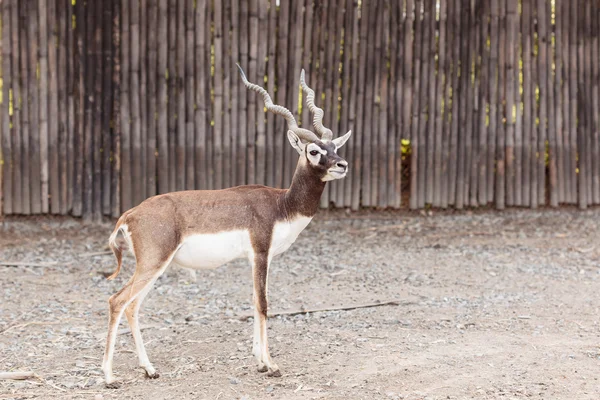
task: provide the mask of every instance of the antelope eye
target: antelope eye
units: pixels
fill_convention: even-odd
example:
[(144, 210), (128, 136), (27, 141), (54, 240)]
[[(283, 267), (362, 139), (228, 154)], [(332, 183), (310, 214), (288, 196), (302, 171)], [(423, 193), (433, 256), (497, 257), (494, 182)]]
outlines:
[(310, 155), (315, 156), (319, 153), (317, 150), (312, 150), (311, 152), (310, 150)]

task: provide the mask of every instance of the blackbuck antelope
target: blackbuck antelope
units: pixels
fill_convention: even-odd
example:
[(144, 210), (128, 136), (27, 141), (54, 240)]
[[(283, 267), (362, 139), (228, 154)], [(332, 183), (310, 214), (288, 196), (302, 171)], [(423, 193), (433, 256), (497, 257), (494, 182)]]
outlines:
[[(349, 164), (336, 153), (352, 135), (350, 131), (340, 138), (333, 139), (332, 131), (322, 124), (323, 110), (315, 105), (315, 93), (305, 82), (302, 70), (300, 81), (309, 110), (314, 114), (313, 123), (315, 132), (299, 127), (292, 113), (281, 105), (275, 105), (265, 89), (248, 81), (242, 69), (238, 66), (245, 87), (262, 95), (267, 110), (285, 118), (289, 128), (287, 135), (289, 141), (300, 157), (289, 189), (279, 189), (257, 185), (240, 186), (222, 190), (183, 191), (154, 196), (124, 213), (119, 219), (109, 239), (109, 244), (117, 260), (117, 269), (108, 279), (115, 279), (121, 268), (123, 251), (127, 249), (133, 252), (136, 262), (135, 272), (126, 285), (109, 299), (109, 327), (102, 367), (108, 387), (119, 387), (111, 370), (118, 324), (124, 312), (132, 332), (140, 364), (149, 378), (158, 378), (158, 374), (148, 358), (141, 335), (138, 318), (140, 306), (153, 284), (172, 262), (186, 268), (201, 269), (215, 268), (237, 258), (247, 258), (252, 266), (253, 283), (254, 325), (253, 353), (258, 363), (258, 372), (268, 372), (270, 376), (281, 376), (279, 368), (270, 357), (267, 341), (267, 302), (268, 270), (272, 259), (288, 249), (317, 212), (320, 198), (327, 181), (346, 177)], [(116, 240), (120, 231), (127, 245), (120, 248)]]

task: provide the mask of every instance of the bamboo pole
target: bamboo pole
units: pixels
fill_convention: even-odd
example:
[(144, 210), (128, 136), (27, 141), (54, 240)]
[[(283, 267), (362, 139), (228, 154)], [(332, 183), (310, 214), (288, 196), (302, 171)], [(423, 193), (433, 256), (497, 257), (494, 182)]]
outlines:
[[(267, 89), (271, 96), (275, 95), (276, 64), (277, 28), (277, 13), (275, 0), (270, 0), (268, 11), (268, 45), (267, 84)], [(276, 168), (275, 164), (276, 156), (276, 143), (278, 138), (279, 132), (275, 133), (275, 116), (269, 112), (266, 115), (265, 149), (266, 177), (266, 185), (272, 187), (276, 185), (275, 172)], [(312, 0), (307, 0), (306, 7), (312, 9)], [(312, 43), (310, 41), (305, 43)]]
[[(145, 197), (145, 189), (146, 177), (143, 173), (143, 155), (144, 149), (142, 141), (142, 132), (140, 88), (140, 8), (138, 0), (130, 0), (130, 52), (127, 57), (130, 57), (130, 92), (131, 137), (132, 183), (132, 200), (134, 206), (138, 205)], [(184, 177), (182, 173), (177, 175)]]
[[(435, 123), (437, 118), (436, 101), (438, 98), (436, 95), (437, 88), (436, 75), (436, 54), (438, 54), (436, 33), (436, 27), (437, 23), (436, 18), (436, 0), (430, 0), (427, 4), (430, 10), (429, 25), (427, 28), (429, 37), (429, 51), (426, 55), (426, 62), (428, 66), (426, 69), (428, 76), (426, 79), (428, 83), (428, 97), (425, 138), (425, 144), (427, 149), (426, 153), (425, 167), (425, 203), (430, 204), (434, 203), (435, 197), (435, 176), (436, 172), (435, 167), (436, 163), (435, 160), (437, 156), (436, 148)], [(439, 54), (437, 58), (439, 62)]]
[[(452, 130), (452, 120), (454, 117), (452, 113), (452, 106), (454, 102), (453, 81), (454, 67), (453, 69), (454, 61), (452, 51), (454, 47), (455, 38), (453, 21), (454, 21), (455, 8), (452, 3), (445, 5), (446, 12), (445, 21), (446, 28), (445, 33), (446, 38), (444, 47), (447, 49), (447, 55), (442, 65), (444, 77), (444, 87), (443, 126), (440, 127), (442, 131), (442, 164), (441, 169), (442, 173), (441, 180), (442, 187), (441, 192), (440, 207), (447, 208), (449, 203), (450, 179), (450, 142)], [(444, 14), (440, 14), (440, 18), (444, 18)], [(441, 45), (439, 50), (443, 51)]]
[(590, 112), (592, 118), (593, 146), (591, 146), (592, 156), (591, 155), (592, 165), (593, 189), (593, 204), (600, 204), (600, 118), (599, 120), (600, 101), (599, 97), (600, 85), (598, 81), (600, 79), (599, 62), (599, 48), (600, 10), (596, 7), (592, 7), (590, 11), (591, 19), (591, 65), (592, 69), (590, 77), (592, 88), (592, 100)]
[[(283, 106), (290, 109), (292, 105), (286, 104), (287, 94), (287, 89), (289, 82), (287, 74), (288, 70), (287, 62), (289, 49), (288, 45), (290, 4), (287, 1), (280, 4), (278, 15), (278, 37), (276, 59), (282, 61), (277, 63), (276, 80), (277, 92), (274, 94), (276, 99), (275, 103)], [(285, 161), (284, 157), (287, 140), (284, 134), (287, 128), (282, 117), (275, 118), (275, 139), (276, 144), (275, 153), (275, 183), (276, 187), (281, 187), (285, 185), (284, 169)]]
[[(139, 87), (138, 91), (139, 101), (140, 150), (141, 192), (140, 202), (147, 198), (148, 187), (151, 179), (151, 174), (148, 170), (148, 159), (149, 153), (154, 153), (154, 149), (149, 148), (148, 115), (148, 79), (147, 75), (148, 69), (148, 49), (147, 45), (148, 41), (148, 0), (137, 0), (139, 8), (139, 21), (137, 25), (137, 30), (139, 33), (138, 71)], [(178, 21), (178, 26), (184, 26), (184, 20)], [(180, 40), (184, 41), (184, 35), (179, 35)], [(183, 171), (183, 179), (185, 179), (185, 171)], [(183, 7), (184, 3), (179, 6)]]
[(469, 36), (469, 83), (467, 95), (467, 121), (466, 132), (467, 136), (466, 145), (466, 151), (467, 157), (465, 161), (465, 191), (464, 198), (465, 204), (475, 207), (478, 205), (477, 200), (477, 187), (478, 183), (477, 176), (478, 152), (478, 146), (477, 141), (478, 135), (476, 122), (479, 110), (479, 93), (478, 88), (479, 78), (478, 74), (479, 52), (478, 38), (480, 29), (481, 17), (478, 11), (481, 7), (472, 2), (469, 9), (469, 25), (470, 29)]
[(458, 115), (460, 127), (458, 130), (457, 175), (456, 186), (456, 200), (455, 207), (461, 210), (468, 202), (468, 197), (465, 196), (468, 189), (468, 175), (467, 161), (468, 153), (467, 141), (469, 131), (467, 126), (470, 118), (469, 105), (470, 68), (469, 31), (470, 0), (463, 0), (461, 7), (460, 36), (460, 80), (457, 93), (459, 102), (459, 113)]
[(75, 165), (74, 147), (75, 137), (75, 82), (77, 79), (75, 72), (75, 58), (77, 57), (76, 46), (75, 27), (72, 22), (75, 16), (74, 11), (74, 6), (67, 1), (67, 7), (60, 7), (66, 10), (67, 15), (65, 28), (66, 30), (65, 38), (67, 43), (65, 51), (66, 57), (66, 72), (69, 76), (65, 77), (66, 83), (67, 103), (66, 148), (67, 155), (66, 172), (66, 189), (67, 194), (66, 207), (66, 212), (73, 211), (73, 194), (75, 175), (74, 169)]
[(521, 44), (521, 21), (523, 17), (523, 11), (524, 5), (522, 1), (520, 8), (517, 3), (515, 14), (515, 43), (513, 55), (514, 96), (514, 142), (513, 155), (514, 167), (513, 171), (514, 199), (515, 206), (523, 206), (523, 175), (522, 171), (523, 163), (523, 115), (522, 84), (521, 79), (523, 72), (523, 57)]
[(21, 145), (21, 163), (22, 179), (18, 182), (22, 186), (23, 206), (23, 214), (27, 215), (32, 213), (32, 207), (35, 213), (41, 212), (40, 173), (41, 173), (39, 139), (39, 131), (36, 127), (32, 134), (30, 123), (32, 119), (37, 123), (38, 119), (37, 108), (33, 109), (34, 103), (37, 104), (39, 97), (34, 84), (30, 82), (32, 74), (29, 60), (32, 54), (37, 60), (37, 45), (36, 34), (30, 42), (29, 37), (37, 26), (37, 10), (33, 10), (30, 16), (33, 20), (27, 21), (26, 10), (27, 4), (19, 4), (20, 20), (24, 22), (20, 24), (20, 58), (22, 98), (21, 115), (21, 130), (22, 134)]
[[(238, 181), (241, 185), (249, 182), (247, 169), (248, 151), (249, 122), (248, 113), (248, 102), (251, 96), (255, 98), (256, 94), (248, 91), (238, 78), (238, 99), (239, 105), (238, 118), (239, 132), (237, 158), (238, 166), (237, 171)], [(239, 62), (246, 72), (248, 72), (249, 62), (248, 52), (249, 24), (248, 18), (249, 6), (247, 0), (240, 3), (239, 10), (240, 10), (238, 23), (239, 29)], [(276, 128), (276, 139), (278, 144), (283, 144), (281, 137), (282, 129), (283, 125), (280, 117), (278, 118), (273, 118)], [(281, 176), (283, 165), (283, 160), (275, 166), (275, 171), (282, 180)], [(275, 151), (277, 157), (281, 157), (283, 149), (280, 145)], [(269, 92), (271, 97), (279, 101), (279, 97), (276, 97), (274, 91)], [(276, 179), (276, 185), (281, 187), (283, 181)], [(277, 35), (273, 35), (273, 39), (279, 38)], [(277, 20), (277, 15), (272, 16)], [(274, 8), (274, 2), (270, 5)], [(273, 60), (278, 57), (277, 53)], [(272, 11), (276, 14), (276, 9)], [(273, 81), (273, 91), (275, 86)], [(281, 81), (278, 80), (278, 86)]]
[[(239, 148), (238, 141), (241, 133), (238, 128), (239, 126), (239, 107), (238, 92), (241, 81), (235, 65), (239, 60), (239, 41), (240, 41), (238, 24), (240, 11), (240, 5), (238, 1), (231, 0), (231, 28), (230, 49), (231, 55), (230, 59), (231, 77), (230, 82), (231, 86), (230, 101), (230, 126), (232, 130), (230, 154), (231, 158), (231, 185), (238, 185), (242, 183), (238, 175), (239, 167), (239, 162), (238, 158)], [(266, 37), (265, 40), (265, 45), (275, 41), (275, 37), (271, 37), (268, 24), (264, 26)], [(269, 12), (269, 0), (264, 1), (262, 0), (264, 4), (262, 6), (265, 13)], [(268, 169), (268, 160), (264, 160), (265, 164)], [(266, 146), (270, 145), (268, 139), (266, 139)], [(268, 159), (269, 153), (264, 157)], [(267, 180), (269, 172), (267, 171)]]

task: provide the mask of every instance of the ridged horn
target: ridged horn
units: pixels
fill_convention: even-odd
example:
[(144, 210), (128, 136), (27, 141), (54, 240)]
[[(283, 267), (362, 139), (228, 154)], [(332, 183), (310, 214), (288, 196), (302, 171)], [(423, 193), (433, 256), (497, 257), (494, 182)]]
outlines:
[(306, 102), (310, 110), (313, 114), (313, 125), (316, 131), (321, 137), (322, 140), (332, 140), (333, 136), (332, 131), (324, 126), (322, 120), (323, 120), (324, 112), (323, 110), (315, 105), (315, 94), (313, 90), (306, 84), (305, 79), (305, 72), (303, 68), (300, 77), (300, 82), (302, 89), (306, 94)]

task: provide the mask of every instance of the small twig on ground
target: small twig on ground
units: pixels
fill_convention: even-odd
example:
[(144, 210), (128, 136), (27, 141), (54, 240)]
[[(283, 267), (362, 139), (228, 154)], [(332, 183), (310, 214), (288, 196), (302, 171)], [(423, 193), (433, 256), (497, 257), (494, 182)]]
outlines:
[(0, 372), (0, 380), (23, 380), (35, 377), (34, 373), (30, 371), (14, 371), (12, 372)]
[(109, 251), (104, 251), (85, 253), (79, 254), (79, 257), (84, 257), (82, 258), (89, 257), (105, 255), (112, 255), (113, 253), (112, 251), (108, 250)]
[[(407, 305), (414, 304), (414, 301), (408, 301), (392, 300), (388, 301), (345, 306), (321, 308), (317, 309), (305, 309), (289, 311), (268, 312), (268, 317), (279, 316), (289, 316), (301, 314), (320, 312), (333, 311), (342, 311), (358, 309), (363, 308), (367, 308), (392, 305)], [(253, 314), (247, 314), (239, 317), (240, 320), (244, 321), (249, 319), (253, 317)]]
[(28, 322), (23, 324), (13, 325), (0, 332), (0, 334), (6, 333), (10, 330), (17, 328), (22, 328), (31, 325), (49, 325), (60, 324), (64, 322), (57, 322), (37, 321), (31, 321), (33, 322)]
[(13, 267), (21, 267), (19, 266), (27, 267), (47, 267), (56, 266), (57, 262), (56, 261), (44, 263), (21, 262), (16, 261), (0, 261), (0, 266)]

